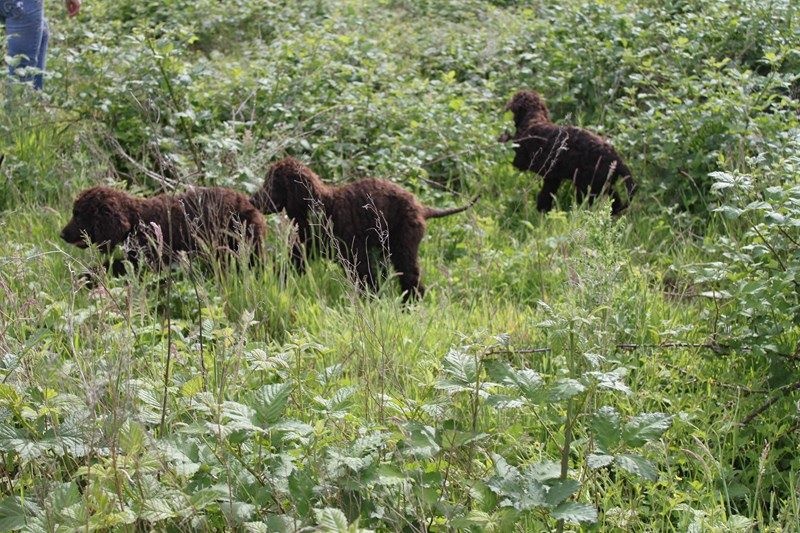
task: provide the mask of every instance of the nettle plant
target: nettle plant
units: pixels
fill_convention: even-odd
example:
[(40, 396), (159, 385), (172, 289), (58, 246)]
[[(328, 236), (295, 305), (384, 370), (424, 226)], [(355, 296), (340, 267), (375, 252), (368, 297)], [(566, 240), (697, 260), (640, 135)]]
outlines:
[[(633, 303), (620, 303), (627, 290), (629, 255), (620, 245), (623, 224), (600, 212), (579, 213), (576, 221), (550, 220), (554, 226), (565, 225), (564, 235), (558, 237), (570, 291), (567, 300), (551, 304), (537, 303), (542, 318), (534, 327), (546, 338), (545, 347), (514, 349), (509, 335), (481, 339), (453, 348), (444, 358), (433, 396), (415, 410), (396, 410), (411, 420), (400, 426), (403, 436), (397, 449), (413, 452), (423, 463), (422, 471), (410, 477), (430, 502), (424, 511), (432, 523), (445, 522), (454, 527), (504, 530), (520, 521), (532, 527), (564, 527), (564, 523), (594, 523), (599, 513), (593, 504), (609, 486), (629, 478), (655, 482), (659, 473), (647, 456), (671, 424), (672, 417), (664, 413), (629, 413), (629, 399), (634, 393), (626, 382), (628, 366), (606, 354), (615, 352), (616, 336), (627, 330), (634, 314), (627, 311)], [(423, 475), (435, 471), (439, 476)]]
[[(542, 451), (536, 461), (524, 461), (482, 448), (492, 466), (487, 475), (473, 484), (470, 490), (483, 494), (483, 512), (499, 514), (505, 523), (514, 522), (529, 514), (540, 520), (549, 516), (559, 521), (559, 529), (566, 522), (594, 523), (597, 519), (597, 509), (587, 501), (594, 501), (593, 492), (603, 489), (596, 472), (602, 469), (621, 469), (645, 480), (656, 481), (657, 469), (643, 454), (645, 446), (658, 440), (671, 424), (671, 416), (663, 413), (644, 413), (625, 417), (614, 406), (606, 405), (596, 409), (591, 406), (613, 400), (614, 394), (629, 395), (631, 391), (624, 381), (626, 369), (618, 363), (595, 354), (565, 353), (573, 363), (567, 368), (556, 367), (548, 374), (538, 372), (522, 364), (509, 362), (509, 357), (517, 359), (520, 352), (507, 345), (507, 337), (500, 337), (500, 343), (492, 347), (466, 346), (452, 350), (444, 359), (441, 378), (436, 386), (453, 402), (466, 401), (472, 411), (472, 424), (460, 439), (466, 442), (480, 442), (487, 434), (480, 431), (478, 420), (486, 416), (484, 412), (510, 412), (526, 421), (524, 426), (530, 428), (529, 440), (536, 443), (541, 435), (548, 437), (536, 447)], [(565, 328), (573, 342), (567, 349), (576, 349), (576, 320), (552, 315), (555, 323)], [(490, 515), (473, 513), (453, 522), (460, 527), (484, 525)], [(554, 321), (548, 321), (548, 327), (553, 327)]]
[(764, 154), (751, 161), (752, 173), (716, 172), (711, 175), (714, 180), (711, 190), (721, 200), (715, 212), (721, 214), (730, 231), (716, 243), (722, 260), (707, 264), (698, 272), (698, 281), (713, 284), (715, 290), (705, 293), (716, 302), (713, 312), (715, 316), (714, 331), (723, 343), (758, 356), (768, 356), (778, 367), (774, 373), (786, 379), (797, 373), (787, 372), (786, 365), (797, 355), (800, 338), (800, 244), (800, 159), (797, 155), (800, 139), (796, 131), (781, 155), (770, 161)]

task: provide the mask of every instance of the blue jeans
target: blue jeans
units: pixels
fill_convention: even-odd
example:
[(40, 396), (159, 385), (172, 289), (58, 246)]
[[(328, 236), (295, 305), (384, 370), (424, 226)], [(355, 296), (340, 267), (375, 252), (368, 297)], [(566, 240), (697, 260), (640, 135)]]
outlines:
[[(32, 82), (35, 89), (41, 89), (43, 85), (43, 73), (46, 63), (46, 55), (49, 38), (49, 28), (44, 16), (43, 0), (0, 0), (0, 18), (4, 18), (8, 42), (8, 55), (16, 59), (9, 68), (10, 74), (15, 75), (23, 82)], [(28, 69), (35, 69), (34, 73), (28, 72)]]

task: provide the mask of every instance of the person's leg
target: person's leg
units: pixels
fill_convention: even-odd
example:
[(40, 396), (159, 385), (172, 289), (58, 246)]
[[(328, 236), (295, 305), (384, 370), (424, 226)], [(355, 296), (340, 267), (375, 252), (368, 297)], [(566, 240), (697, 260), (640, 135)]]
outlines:
[[(6, 29), (8, 37), (8, 55), (13, 58), (8, 71), (15, 76), (18, 69), (39, 68), (44, 66), (44, 56), (46, 52), (48, 39), (45, 28), (43, 0), (18, 0), (6, 14)], [(42, 78), (41, 73), (33, 75), (29, 72), (23, 72), (18, 75), (21, 81), (28, 82), (32, 81), (38, 90), (42, 85)]]
[(42, 34), (37, 59), (36, 66), (39, 71), (35, 76), (34, 81), (34, 88), (41, 90), (43, 86), (44, 73), (46, 66), (47, 53), (49, 42), (50, 33), (49, 32), (49, 26), (47, 20), (43, 18), (42, 30)]

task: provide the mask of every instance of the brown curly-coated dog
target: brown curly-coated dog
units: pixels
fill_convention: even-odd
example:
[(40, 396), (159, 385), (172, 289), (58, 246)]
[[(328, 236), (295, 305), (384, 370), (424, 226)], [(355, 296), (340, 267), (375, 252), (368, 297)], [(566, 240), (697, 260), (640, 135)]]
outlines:
[(563, 180), (574, 183), (577, 202), (581, 203), (586, 195), (590, 204), (602, 193), (612, 194), (612, 214), (618, 214), (628, 206), (612, 187), (619, 178), (626, 188), (628, 199), (632, 197), (636, 187), (630, 172), (622, 159), (608, 142), (593, 132), (572, 126), (560, 126), (551, 121), (548, 109), (542, 97), (534, 91), (520, 91), (508, 103), (505, 109), (513, 112), (516, 129), (515, 134), (505, 133), (497, 140), (501, 142), (513, 141), (515, 145), (514, 167), (524, 171), (530, 170), (543, 177), (543, 185), (537, 200), (537, 210), (544, 212), (552, 210), (554, 196)]
[[(126, 259), (137, 265), (140, 252), (148, 262), (158, 265), (172, 261), (180, 251), (208, 254), (217, 258), (237, 253), (243, 240), (250, 243), (251, 262), (260, 255), (266, 227), (263, 217), (244, 194), (224, 188), (195, 188), (179, 195), (162, 194), (149, 198), (139, 198), (112, 188), (99, 186), (82, 191), (75, 201), (71, 218), (59, 236), (68, 243), (83, 248), (89, 243), (97, 245), (104, 253), (110, 254), (116, 245), (125, 244)], [(124, 274), (125, 268), (122, 259), (110, 262), (113, 275)]]
[[(332, 252), (342, 261), (348, 273), (355, 273), (357, 286), (377, 290), (381, 275), (381, 262), (374, 259), (375, 253), (388, 252), (390, 261), (398, 274), (405, 301), (424, 295), (418, 256), (419, 247), (426, 228), (426, 219), (446, 216), (467, 210), (475, 201), (466, 206), (440, 210), (424, 207), (410, 192), (387, 180), (367, 179), (336, 187), (325, 184), (312, 170), (293, 158), (286, 158), (272, 165), (262, 187), (251, 199), (252, 203), (265, 214), (283, 211), (297, 225), (299, 240), (292, 248), (292, 261), (300, 273), (305, 269), (304, 252), (311, 253), (324, 249), (323, 240), (330, 235), (336, 237)], [(314, 228), (314, 213), (320, 217), (326, 228)]]

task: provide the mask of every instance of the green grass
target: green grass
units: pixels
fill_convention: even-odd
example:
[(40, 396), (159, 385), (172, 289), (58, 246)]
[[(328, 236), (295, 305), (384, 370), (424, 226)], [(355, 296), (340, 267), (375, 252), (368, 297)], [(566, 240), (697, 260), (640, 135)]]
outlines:
[[(693, 530), (793, 531), (800, 519), (797, 448), (797, 293), (791, 289), (798, 262), (793, 189), (800, 177), (796, 154), (798, 129), (796, 8), (790, 3), (625, 1), (560, 3), (449, 1), (303, 1), (290, 4), (97, 1), (85, 7), (79, 24), (51, 16), (55, 37), (45, 95), (8, 86), (0, 123), (0, 235), (0, 529), (294, 530), (311, 525), (330, 532), (361, 528), (390, 531)], [(83, 288), (79, 276), (102, 261), (95, 251), (72, 248), (57, 239), (76, 193), (89, 184), (111, 183), (149, 194), (159, 187), (143, 167), (181, 183), (219, 184), (253, 191), (271, 161), (285, 153), (302, 158), (332, 182), (379, 175), (401, 183), (431, 205), (454, 206), (481, 192), (481, 201), (466, 214), (431, 221), (420, 253), (428, 293), (423, 301), (404, 307), (392, 278), (375, 297), (358, 295), (336, 263), (316, 260), (302, 277), (291, 271), (287, 249), (291, 229), (281, 217), (270, 217), (269, 258), (263, 266), (238, 270), (182, 264), (161, 275), (149, 271)], [(556, 120), (583, 125), (607, 135), (629, 162), (641, 186), (630, 210), (617, 221), (608, 217), (608, 201), (589, 208), (572, 205), (569, 187), (561, 191), (558, 210), (545, 216), (534, 210), (539, 178), (512, 170), (509, 151), (493, 141), (511, 120), (500, 111), (507, 97), (523, 86), (542, 91)], [(754, 176), (754, 189), (716, 188), (714, 171)], [(764, 412), (740, 424), (773, 397)]]

